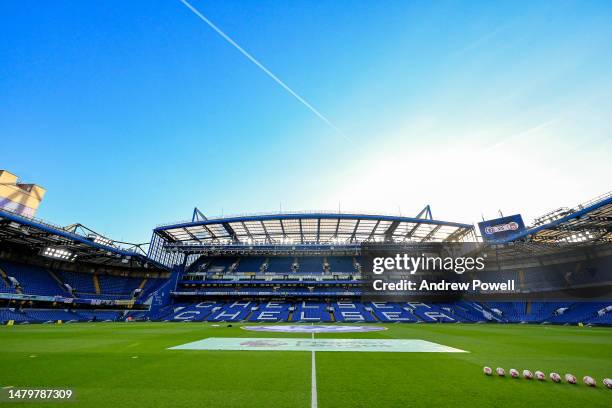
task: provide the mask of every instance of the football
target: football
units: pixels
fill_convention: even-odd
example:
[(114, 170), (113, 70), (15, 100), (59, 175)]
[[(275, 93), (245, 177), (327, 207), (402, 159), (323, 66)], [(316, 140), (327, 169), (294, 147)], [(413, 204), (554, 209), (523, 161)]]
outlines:
[(589, 376), (584, 376), (583, 379), (584, 384), (585, 384), (588, 386), (594, 387), (596, 386), (596, 382), (595, 379)]
[(575, 376), (571, 374), (567, 374), (565, 375), (565, 379), (568, 383), (572, 384), (576, 384), (577, 382), (577, 380)]
[(544, 381), (545, 379), (545, 375), (544, 373), (540, 371), (536, 371), (535, 373), (535, 377), (537, 380)]
[(606, 388), (611, 389), (612, 389), (612, 379), (608, 378), (606, 378), (603, 380), (603, 384), (604, 384)]
[(488, 376), (492, 375), (492, 369), (490, 367), (486, 366), (483, 369), (484, 374)]
[(505, 376), (505, 370), (503, 368), (499, 367), (497, 369), (496, 367), (496, 372), (498, 375), (499, 376)]
[(519, 378), (519, 372), (515, 369), (511, 368), (509, 371), (510, 376), (513, 378)]
[(549, 374), (550, 378), (553, 382), (557, 383), (561, 382), (561, 376), (557, 373), (553, 372)]
[(523, 377), (526, 379), (531, 380), (533, 377), (533, 373), (529, 370), (525, 369), (524, 371), (523, 369)]

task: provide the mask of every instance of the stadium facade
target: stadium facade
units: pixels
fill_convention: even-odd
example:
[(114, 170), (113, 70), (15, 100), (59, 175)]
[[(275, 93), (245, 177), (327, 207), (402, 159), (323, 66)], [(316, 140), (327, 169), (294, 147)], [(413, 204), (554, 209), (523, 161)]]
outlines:
[[(426, 207), (415, 217), (385, 215), (318, 212), (264, 214), (208, 218), (196, 208), (188, 221), (159, 226), (154, 229), (148, 248), (111, 240), (80, 224), (60, 227), (8, 208), (0, 209), (0, 322), (14, 324), (53, 322), (148, 320), (182, 322), (319, 322), (490, 323), (612, 324), (612, 303), (608, 300), (556, 300), (545, 294), (593, 286), (608, 292), (612, 285), (612, 264), (597, 270), (587, 269), (589, 281), (580, 281), (562, 271), (577, 270), (588, 260), (565, 257), (567, 247), (595, 246), (605, 252), (612, 241), (612, 193), (580, 205), (556, 210), (537, 219), (533, 225), (523, 226), (522, 219), (513, 216), (480, 225), (481, 234), (474, 225), (433, 219), (430, 207)], [(522, 285), (524, 300), (496, 300), (459, 298), (441, 301), (366, 301), (362, 296), (364, 257), (362, 252), (365, 244), (465, 243), (506, 253), (529, 250), (534, 245), (547, 245), (547, 257), (558, 260), (552, 265), (541, 256), (536, 264), (496, 271), (496, 280), (516, 279)]]

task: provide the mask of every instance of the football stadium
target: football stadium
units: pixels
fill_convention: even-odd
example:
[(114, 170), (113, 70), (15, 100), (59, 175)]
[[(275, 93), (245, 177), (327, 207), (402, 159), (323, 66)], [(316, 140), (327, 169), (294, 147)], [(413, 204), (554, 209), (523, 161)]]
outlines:
[[(612, 302), (606, 300), (612, 285), (612, 257), (609, 244), (612, 237), (612, 193), (577, 206), (549, 212), (527, 227), (515, 216), (480, 223), (482, 235), (474, 225), (434, 219), (428, 206), (413, 217), (366, 214), (316, 212), (245, 215), (208, 218), (196, 207), (190, 220), (155, 227), (148, 248), (112, 240), (79, 223), (62, 228), (33, 216), (45, 190), (41, 186), (19, 183), (11, 172), (1, 171), (5, 199), (0, 214), (0, 254), (2, 366), (0, 377), (5, 393), (34, 388), (67, 391), (79, 406), (142, 406), (230, 406), (234, 407), (443, 406), (453, 401), (475, 406), (542, 406), (553, 401), (562, 406), (609, 406), (612, 394), (606, 387), (612, 364)], [(464, 294), (443, 300), (436, 297), (424, 301), (408, 296), (400, 301), (366, 300), (363, 291), (367, 273), (366, 244), (402, 246), (459, 242), (495, 249), (497, 256), (538, 259), (519, 268), (505, 262), (482, 278), (494, 282), (515, 281), (517, 298), (506, 299), (481, 291), (481, 297)], [(554, 381), (550, 372), (573, 376), (573, 380)], [(581, 382), (586, 375), (595, 381), (594, 389)]]
[(612, 2), (604, 0), (468, 1), (262, 0), (73, 1), (0, 0), (0, 363), (0, 407), (151, 408), (393, 408), (484, 407), (517, 408), (612, 407), (612, 102)]

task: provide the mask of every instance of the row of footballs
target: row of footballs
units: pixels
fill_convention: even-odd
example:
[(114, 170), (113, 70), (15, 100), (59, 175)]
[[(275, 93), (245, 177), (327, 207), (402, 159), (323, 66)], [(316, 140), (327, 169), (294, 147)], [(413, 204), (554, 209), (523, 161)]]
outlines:
[[(526, 379), (531, 379), (535, 377), (538, 380), (543, 381), (546, 379), (546, 375), (540, 371), (536, 371), (534, 375), (530, 370), (523, 370), (523, 377)], [(596, 380), (589, 376), (584, 376), (583, 381), (587, 386), (596, 387)], [(575, 376), (571, 374), (565, 374), (565, 381), (571, 384), (576, 384), (577, 380)], [(552, 381), (556, 383), (561, 382), (561, 377), (558, 373), (552, 372), (549, 376)], [(603, 379), (603, 383), (607, 388), (612, 389), (612, 379), (606, 378)], [(510, 369), (509, 372), (510, 376), (514, 378), (519, 378), (519, 372), (515, 369)], [(489, 376), (492, 375), (493, 371), (490, 367), (485, 366), (483, 369), (484, 374)], [(505, 370), (499, 366), (496, 370), (497, 375), (502, 377), (505, 376)]]

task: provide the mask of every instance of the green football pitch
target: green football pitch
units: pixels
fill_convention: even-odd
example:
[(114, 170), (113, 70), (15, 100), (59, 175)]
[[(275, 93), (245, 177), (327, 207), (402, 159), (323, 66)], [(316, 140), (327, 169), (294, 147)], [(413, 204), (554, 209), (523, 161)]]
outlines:
[[(0, 328), (0, 387), (5, 394), (8, 389), (73, 388), (77, 400), (63, 403), (0, 402), (0, 406), (147, 407), (259, 407), (310, 408), (314, 387), (318, 408), (345, 407), (444, 407), (448, 406), (491, 407), (612, 407), (612, 391), (603, 387), (602, 378), (612, 376), (612, 329), (531, 325), (389, 324), (386, 331), (363, 333), (328, 333), (314, 335), (319, 339), (419, 339), (464, 350), (469, 353), (315, 352), (316, 388), (312, 384), (312, 353), (308, 351), (233, 351), (167, 350), (171, 347), (212, 337), (276, 337), (311, 338), (311, 333), (268, 333), (242, 330), (239, 324), (185, 323), (84, 323), (57, 325), (26, 325)], [(578, 385), (543, 382), (484, 376), (481, 369), (485, 366), (536, 370), (574, 374), (580, 379)], [(596, 388), (585, 387), (581, 380), (583, 375), (591, 375), (599, 382)]]

